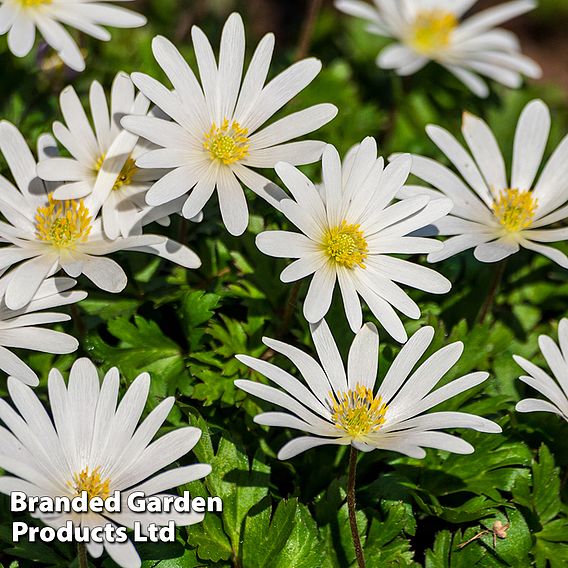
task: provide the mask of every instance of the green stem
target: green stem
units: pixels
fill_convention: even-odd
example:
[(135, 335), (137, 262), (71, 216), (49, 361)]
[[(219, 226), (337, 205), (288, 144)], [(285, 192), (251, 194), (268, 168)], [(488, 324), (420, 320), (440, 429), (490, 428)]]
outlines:
[(78, 561), (79, 568), (89, 568), (89, 565), (87, 555), (87, 550), (85, 544), (80, 542), (81, 543), (77, 543), (77, 547)]
[(359, 568), (365, 568), (366, 565), (363, 551), (357, 526), (356, 515), (356, 504), (355, 489), (357, 458), (357, 450), (351, 445), (350, 452), (348, 477), (347, 498), (350, 526), (357, 562)]
[(504, 276), (507, 260), (505, 259), (498, 263), (498, 265), (494, 273), (486, 299), (480, 310), (478, 317), (478, 323), (483, 324), (491, 311)]

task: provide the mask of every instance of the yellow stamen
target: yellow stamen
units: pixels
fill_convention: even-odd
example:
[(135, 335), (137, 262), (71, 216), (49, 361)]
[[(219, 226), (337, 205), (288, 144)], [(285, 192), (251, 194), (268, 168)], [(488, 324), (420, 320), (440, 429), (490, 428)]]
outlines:
[(103, 163), (105, 159), (105, 155), (104, 154), (100, 156), (96, 162), (93, 168), (96, 173), (97, 173), (101, 170)]
[(209, 153), (211, 160), (218, 160), (227, 165), (240, 161), (247, 157), (249, 153), (249, 148), (248, 129), (241, 127), (235, 120), (231, 123), (225, 118), (219, 128), (214, 122), (209, 132), (204, 134), (204, 141), (203, 146)]
[(39, 240), (50, 243), (57, 248), (73, 248), (76, 244), (87, 242), (91, 229), (91, 218), (88, 210), (84, 205), (83, 200), (73, 200), (55, 201), (51, 193), (48, 198), (48, 205), (37, 209), (35, 219), (36, 235)]
[(333, 262), (351, 269), (357, 267), (366, 268), (364, 262), (368, 255), (368, 246), (363, 234), (358, 225), (349, 225), (345, 220), (338, 226), (327, 230), (324, 236), (323, 243), (323, 249)]
[(53, 0), (20, 0), (21, 4), (26, 7), (37, 6), (45, 4), (51, 4)]
[(493, 203), (492, 208), (495, 215), (503, 227), (508, 232), (518, 232), (530, 226), (533, 220), (538, 204), (538, 200), (533, 198), (530, 191), (523, 191), (514, 188), (510, 188), (502, 191), (498, 199)]
[(123, 186), (127, 186), (131, 184), (134, 176), (137, 172), (137, 168), (135, 164), (135, 160), (129, 157), (123, 167), (113, 187), (113, 190), (120, 190)]
[(100, 497), (104, 499), (108, 498), (110, 495), (110, 481), (108, 478), (103, 480), (100, 475), (99, 468), (95, 468), (90, 474), (88, 466), (79, 473), (74, 473), (73, 480), (68, 482), (68, 486), (74, 491), (76, 496), (81, 496), (82, 492), (86, 491), (88, 496), (88, 500), (90, 500), (94, 497)]
[(346, 392), (341, 392), (337, 398), (330, 391), (329, 396), (333, 400), (332, 411), (332, 420), (336, 428), (343, 431), (348, 435), (355, 439), (361, 438), (373, 432), (377, 432), (385, 421), (385, 417), (388, 407), (384, 404), (380, 395), (374, 397), (371, 389), (358, 384), (355, 389), (350, 389)]
[(450, 44), (452, 35), (459, 22), (453, 13), (445, 10), (433, 9), (435, 10), (426, 10), (418, 13), (411, 27), (408, 37), (408, 42), (415, 51), (424, 55), (432, 55)]

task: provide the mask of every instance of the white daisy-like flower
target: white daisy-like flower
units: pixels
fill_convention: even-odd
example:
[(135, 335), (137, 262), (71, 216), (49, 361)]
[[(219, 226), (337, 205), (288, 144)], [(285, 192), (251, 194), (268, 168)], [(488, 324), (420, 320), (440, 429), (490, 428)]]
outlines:
[[(159, 207), (150, 214), (150, 208), (145, 201), (145, 195), (150, 186), (166, 172), (158, 169), (140, 169), (135, 166), (136, 158), (154, 148), (151, 144), (124, 130), (120, 124), (121, 118), (127, 114), (146, 115), (149, 108), (149, 101), (141, 93), (136, 97), (134, 85), (126, 73), (118, 73), (112, 85), (110, 109), (102, 86), (95, 80), (90, 86), (90, 99), (92, 126), (74, 89), (68, 86), (60, 95), (60, 105), (66, 124), (55, 122), (52, 129), (56, 138), (73, 157), (49, 157), (38, 164), (38, 176), (57, 185), (54, 195), (56, 200), (79, 199), (90, 195), (93, 206), (100, 207), (104, 232), (111, 240), (120, 236), (127, 237), (134, 232), (141, 232), (141, 224), (149, 219), (160, 218), (172, 213), (172, 203)], [(179, 210), (182, 204), (174, 202), (174, 208)]]
[(367, 138), (351, 153), (343, 165), (335, 148), (328, 144), (323, 155), (323, 184), (319, 189), (295, 167), (281, 162), (276, 167), (276, 171), (295, 199), (283, 199), (278, 207), (302, 233), (283, 231), (266, 231), (257, 236), (256, 242), (259, 249), (269, 256), (298, 259), (284, 269), (281, 275), (282, 282), (293, 282), (314, 274), (304, 303), (304, 315), (309, 322), (316, 323), (326, 315), (330, 307), (335, 286), (338, 280), (347, 319), (353, 331), (359, 330), (363, 322), (360, 295), (383, 326), (397, 341), (406, 342), (407, 335), (401, 320), (393, 308), (414, 319), (420, 318), (420, 308), (396, 283), (402, 284), (432, 293), (441, 294), (449, 291), (452, 284), (444, 277), (431, 269), (391, 255), (428, 253), (442, 249), (442, 244), (434, 239), (415, 237), (412, 233), (429, 225), (447, 214), (453, 204), (447, 199), (432, 200), (423, 196), (390, 204), (408, 177), (411, 163), (410, 156), (402, 156), (384, 169), (384, 159), (378, 158), (375, 139)]
[[(186, 247), (157, 235), (139, 235), (111, 240), (103, 234), (102, 223), (96, 209), (90, 205), (89, 200), (74, 200), (58, 201), (54, 200), (51, 186), (37, 177), (35, 160), (22, 135), (14, 125), (4, 121), (0, 125), (0, 147), (15, 180), (17, 188), (4, 178), (0, 178), (0, 187), (4, 196), (0, 199), (0, 210), (7, 222), (0, 222), (0, 237), (9, 245), (0, 248), (0, 271), (4, 271), (17, 264), (10, 273), (11, 278), (6, 288), (4, 300), (9, 309), (19, 309), (29, 303), (45, 278), (62, 269), (72, 278), (83, 274), (101, 289), (110, 292), (120, 292), (127, 284), (126, 274), (119, 264), (104, 255), (126, 249), (158, 255), (190, 268), (196, 268), (201, 264), (197, 255)], [(51, 137), (45, 136), (40, 139), (40, 159), (51, 153), (55, 142)]]
[(455, 203), (450, 215), (434, 223), (440, 235), (452, 236), (444, 242), (444, 250), (429, 254), (428, 261), (437, 262), (474, 247), (475, 258), (480, 261), (490, 263), (499, 261), (517, 252), (523, 247), (548, 257), (568, 269), (568, 257), (560, 251), (544, 244), (568, 239), (568, 228), (545, 229), (568, 217), (568, 195), (565, 183), (568, 176), (568, 135), (559, 145), (547, 163), (537, 181), (537, 174), (540, 169), (550, 130), (551, 118), (547, 107), (541, 100), (534, 100), (526, 106), (520, 117), (515, 134), (511, 176), (509, 182), (503, 156), (496, 140), (488, 125), (481, 119), (468, 113), (464, 113), (462, 131), (468, 149), (464, 148), (452, 134), (440, 127), (431, 125), (427, 127), (427, 134), (455, 167), (461, 178), (444, 165), (425, 157), (413, 156), (412, 173), (436, 189), (407, 185), (398, 197), (425, 195), (433, 197), (447, 196)]
[(266, 377), (282, 389), (247, 380), (239, 380), (234, 383), (248, 393), (284, 408), (287, 412), (268, 412), (256, 416), (254, 421), (261, 425), (285, 427), (307, 432), (310, 436), (296, 438), (287, 443), (278, 454), (279, 459), (287, 459), (313, 447), (328, 444), (349, 445), (366, 452), (376, 449), (396, 451), (414, 458), (424, 458), (426, 447), (464, 454), (472, 453), (475, 449), (464, 440), (438, 430), (449, 428), (468, 428), (487, 433), (499, 433), (502, 429), (493, 422), (478, 416), (461, 412), (446, 412), (424, 413), (444, 401), (484, 382), (489, 373), (473, 372), (432, 391), (442, 378), (457, 362), (463, 351), (463, 343), (457, 342), (438, 350), (412, 372), (434, 339), (433, 327), (423, 327), (413, 335), (393, 362), (376, 393), (375, 388), (378, 369), (379, 336), (374, 324), (365, 324), (357, 334), (350, 348), (346, 371), (339, 351), (327, 323), (323, 320), (318, 324), (309, 326), (320, 363), (296, 347), (268, 338), (262, 340), (270, 349), (287, 357), (303, 377), (305, 384), (284, 370), (266, 361), (244, 355), (236, 356), (243, 363)]
[(0, 34), (8, 33), (8, 46), (11, 52), (18, 57), (25, 57), (33, 48), (37, 29), (48, 44), (52, 47), (67, 66), (79, 72), (85, 70), (85, 63), (81, 51), (73, 38), (64, 26), (69, 26), (102, 41), (109, 41), (112, 35), (102, 26), (110, 26), (120, 28), (132, 28), (144, 26), (147, 19), (142, 15), (109, 3), (118, 0), (0, 0)]
[(161, 147), (138, 158), (136, 165), (143, 168), (174, 168), (149, 190), (145, 199), (149, 205), (160, 205), (189, 193), (182, 210), (185, 218), (192, 218), (201, 211), (216, 189), (223, 222), (232, 235), (241, 235), (248, 225), (248, 207), (241, 183), (274, 205), (285, 196), (284, 192), (251, 168), (273, 168), (278, 161), (285, 161), (296, 165), (312, 163), (320, 158), (325, 143), (317, 141), (290, 142), (319, 128), (331, 120), (338, 111), (332, 104), (319, 104), (289, 115), (260, 130), (263, 124), (311, 82), (321, 70), (321, 63), (315, 59), (307, 59), (296, 63), (265, 85), (274, 45), (274, 35), (267, 34), (257, 47), (247, 72), (243, 79), (243, 66), (245, 51), (245, 33), (241, 16), (232, 13), (223, 29), (218, 65), (209, 41), (198, 27), (191, 30), (201, 83), (173, 44), (161, 36), (153, 40), (153, 54), (174, 88), (173, 92), (152, 77), (136, 72), (132, 76), (135, 85), (166, 114), (172, 118), (173, 122), (150, 117), (130, 116), (121, 120), (124, 127)]
[[(75, 280), (67, 278), (51, 278), (44, 281), (40, 286), (31, 302), (19, 310), (9, 310), (2, 297), (0, 301), (0, 369), (7, 374), (12, 376), (31, 386), (36, 386), (40, 383), (35, 372), (15, 354), (8, 349), (19, 348), (56, 354), (65, 354), (73, 352), (78, 348), (78, 341), (73, 337), (65, 333), (43, 328), (38, 326), (71, 320), (69, 315), (56, 312), (44, 311), (78, 302), (86, 298), (87, 294), (81, 291), (70, 291), (76, 284)], [(12, 275), (9, 274), (0, 280), (0, 296), (3, 296)]]
[[(9, 494), (14, 491), (22, 491), (28, 496), (66, 497), (72, 498), (86, 491), (89, 500), (95, 497), (107, 498), (119, 490), (121, 499), (121, 511), (116, 513), (45, 513), (37, 512), (32, 515), (53, 527), (64, 526), (70, 520), (74, 526), (90, 528), (121, 525), (131, 528), (139, 521), (144, 532), (149, 524), (167, 525), (170, 520), (182, 526), (201, 522), (203, 513), (140, 513), (131, 511), (126, 500), (133, 491), (142, 491), (147, 498), (153, 496), (163, 499), (166, 491), (204, 477), (210, 473), (212, 467), (207, 464), (189, 465), (158, 473), (187, 454), (199, 440), (202, 431), (192, 427), (179, 428), (152, 441), (168, 415), (174, 403), (173, 396), (164, 400), (139, 424), (149, 393), (150, 376), (145, 372), (134, 380), (117, 406), (120, 378), (117, 368), (111, 369), (100, 383), (96, 367), (87, 359), (79, 359), (72, 367), (67, 387), (58, 369), (51, 370), (48, 382), (50, 415), (31, 389), (13, 378), (8, 379), (8, 388), (15, 410), (4, 400), (0, 400), (0, 419), (5, 427), (0, 429), (0, 467), (8, 473), (0, 478), (0, 493)], [(85, 543), (89, 552), (95, 558), (101, 557), (104, 549), (117, 564), (126, 568), (140, 567), (141, 562), (134, 546), (129, 540), (122, 543), (105, 540), (104, 544), (92, 541)]]
[(520, 356), (513, 356), (516, 362), (529, 376), (521, 376), (520, 380), (545, 396), (548, 400), (530, 398), (522, 400), (516, 404), (516, 410), (523, 413), (534, 412), (550, 412), (558, 415), (568, 422), (568, 319), (562, 319), (559, 324), (558, 331), (558, 345), (549, 337), (543, 334), (539, 338), (540, 349), (552, 373), (554, 378), (538, 366)]
[(476, 0), (374, 0), (374, 6), (360, 0), (336, 0), (336, 7), (345, 13), (369, 21), (368, 31), (377, 35), (392, 38), (397, 41), (382, 50), (377, 59), (377, 65), (384, 69), (394, 69), (401, 76), (411, 75), (421, 69), (430, 61), (435, 61), (454, 75), (479, 97), (487, 97), (489, 93), (488, 86), (479, 74), (511, 88), (518, 88), (522, 82), (522, 74), (535, 79), (542, 75), (539, 65), (521, 53), (518, 39), (512, 32), (495, 27), (536, 7), (536, 0), (521, 0), (504, 3), (475, 14), (461, 22), (462, 17), (475, 4)]

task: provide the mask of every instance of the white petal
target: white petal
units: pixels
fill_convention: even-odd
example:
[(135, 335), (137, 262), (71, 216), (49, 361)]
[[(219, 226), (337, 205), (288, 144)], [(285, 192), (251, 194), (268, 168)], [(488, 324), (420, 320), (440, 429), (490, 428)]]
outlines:
[(524, 399), (517, 403), (515, 407), (516, 411), (524, 413), (535, 412), (548, 412), (556, 414), (562, 417), (566, 420), (568, 419), (558, 408), (549, 402), (543, 400), (530, 398), (528, 399)]
[(491, 263), (497, 262), (519, 251), (520, 247), (518, 242), (512, 240), (504, 237), (492, 242), (480, 244), (475, 248), (474, 255), (476, 259), (482, 262)]
[(323, 404), (327, 400), (331, 387), (330, 383), (325, 373), (320, 365), (310, 356), (303, 351), (291, 345), (269, 338), (263, 338), (263, 342), (274, 351), (282, 354), (288, 358), (297, 368), (312, 391)]
[(412, 370), (415, 365), (421, 358), (431, 343), (434, 336), (434, 329), (431, 327), (424, 327), (415, 332), (400, 352), (391, 365), (384, 379), (381, 384), (378, 392), (382, 397), (384, 402), (388, 404), (398, 391)]
[(350, 389), (355, 389), (358, 384), (373, 390), (377, 376), (378, 365), (379, 339), (378, 331), (374, 324), (367, 323), (358, 331), (349, 351), (348, 362), (348, 385)]
[(105, 291), (113, 293), (117, 293), (121, 291), (126, 287), (127, 281), (127, 277), (120, 265), (110, 258), (93, 256), (88, 256), (83, 266), (82, 273), (93, 282), (96, 286)]
[(229, 233), (235, 236), (239, 236), (244, 233), (248, 225), (249, 218), (247, 201), (243, 190), (239, 182), (233, 173), (229, 168), (220, 168), (218, 172), (217, 185), (217, 190), (221, 214), (223, 221)]
[(278, 459), (283, 460), (290, 459), (303, 452), (309, 449), (328, 444), (341, 445), (349, 445), (351, 441), (345, 438), (340, 438), (336, 439), (330, 438), (300, 437), (290, 441), (281, 448), (278, 454)]
[(242, 117), (243, 125), (247, 127), (251, 133), (257, 130), (261, 125), (308, 85), (312, 82), (321, 69), (321, 62), (312, 58), (295, 63), (267, 84), (258, 97), (255, 108), (250, 111), (250, 116)]
[(298, 380), (282, 369), (268, 362), (245, 355), (237, 355), (238, 360), (252, 369), (260, 373), (279, 386), (312, 411), (329, 420), (331, 415), (329, 411), (318, 398)]
[(316, 250), (314, 243), (303, 234), (285, 231), (266, 231), (256, 236), (256, 244), (259, 250), (267, 255), (279, 258), (300, 258)]
[(429, 125), (426, 130), (428, 135), (432, 140), (449, 159), (455, 166), (466, 181), (483, 200), (486, 204), (490, 205), (493, 201), (493, 197), (482, 176), (476, 164), (469, 154), (457, 140), (447, 131), (437, 126)]
[(428, 262), (439, 262), (464, 251), (494, 239), (495, 235), (487, 233), (477, 234), (469, 234), (465, 234), (453, 237), (444, 241), (444, 247), (441, 251), (430, 253), (427, 258)]
[(349, 269), (338, 269), (337, 272), (338, 280), (345, 311), (347, 319), (352, 331), (356, 332), (361, 328), (363, 319), (361, 306), (358, 294), (354, 282), (349, 273)]
[(500, 191), (508, 187), (503, 156), (494, 135), (488, 125), (481, 119), (471, 114), (466, 112), (463, 116), (462, 132), (467, 143), (480, 170), (483, 175), (488, 186), (496, 197)]
[(16, 17), (8, 34), (8, 46), (11, 52), (18, 57), (25, 57), (31, 50), (35, 42), (35, 25), (33, 20), (27, 12), (27, 10), (21, 9)]
[(250, 144), (255, 150), (280, 144), (299, 137), (314, 131), (331, 121), (336, 115), (338, 110), (334, 105), (328, 104), (319, 104), (297, 112), (287, 116), (277, 121), (250, 137)]
[(168, 260), (186, 268), (195, 269), (201, 267), (201, 261), (195, 252), (183, 245), (171, 239), (166, 239), (163, 243), (131, 248), (129, 250), (152, 254)]
[(325, 320), (321, 320), (318, 324), (310, 324), (310, 330), (319, 359), (329, 380), (333, 387), (336, 394), (347, 391), (347, 379), (342, 359), (334, 339), (328, 326)]
[(560, 143), (547, 163), (542, 173), (532, 194), (533, 198), (538, 200), (538, 205), (537, 214), (539, 218), (559, 207), (565, 204), (567, 200), (567, 196), (565, 190), (565, 180), (568, 179), (568, 135)]
[(38, 256), (21, 264), (13, 270), (11, 280), (6, 291), (5, 298), (6, 305), (13, 310), (21, 309), (32, 300), (39, 287), (58, 263), (57, 259), (50, 255)]
[(336, 279), (336, 272), (330, 267), (325, 265), (315, 272), (309, 287), (304, 303), (304, 315), (309, 323), (318, 323), (327, 313), (331, 305)]

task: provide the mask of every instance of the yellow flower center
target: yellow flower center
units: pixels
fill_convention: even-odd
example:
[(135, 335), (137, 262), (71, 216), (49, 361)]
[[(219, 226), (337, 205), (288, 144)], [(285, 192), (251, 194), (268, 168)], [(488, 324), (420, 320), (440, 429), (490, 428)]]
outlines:
[(45, 4), (51, 4), (53, 0), (20, 0), (21, 4), (26, 7), (37, 6)]
[(329, 397), (333, 399), (332, 414), (332, 420), (337, 428), (343, 431), (354, 439), (357, 439), (379, 430), (385, 421), (385, 417), (388, 407), (382, 401), (382, 397), (378, 395), (374, 398), (372, 390), (367, 387), (358, 385), (355, 389), (350, 389), (346, 392), (339, 393), (337, 399), (331, 392)]
[(133, 178), (137, 171), (137, 168), (135, 164), (135, 160), (129, 157), (123, 167), (113, 187), (113, 190), (120, 190), (123, 186), (127, 186), (131, 184)]
[(110, 496), (110, 481), (108, 478), (103, 480), (100, 475), (99, 468), (95, 468), (90, 474), (88, 466), (79, 473), (74, 473), (73, 480), (68, 482), (68, 486), (75, 492), (75, 496), (81, 496), (83, 491), (87, 492), (89, 502), (93, 497), (100, 497), (104, 500)]
[(50, 243), (57, 248), (72, 248), (78, 243), (86, 242), (91, 230), (91, 218), (87, 209), (84, 205), (83, 200), (73, 200), (55, 201), (51, 193), (48, 198), (48, 205), (37, 209), (35, 219), (36, 235), (39, 240)]
[(518, 232), (530, 226), (533, 220), (538, 204), (538, 200), (533, 198), (530, 191), (522, 191), (518, 189), (507, 189), (502, 191), (498, 199), (492, 204), (492, 209), (496, 217), (507, 232)]
[(364, 262), (368, 255), (368, 246), (363, 234), (358, 225), (349, 225), (345, 220), (338, 226), (327, 230), (324, 236), (323, 243), (323, 249), (333, 262), (351, 269), (358, 267), (365, 268)]
[(435, 10), (426, 10), (418, 13), (410, 29), (408, 41), (411, 46), (419, 53), (425, 55), (431, 55), (440, 50), (446, 47), (450, 44), (452, 34), (459, 22), (453, 13), (445, 10), (433, 9)]
[(205, 133), (203, 146), (209, 153), (211, 160), (218, 160), (224, 164), (227, 165), (240, 161), (247, 157), (249, 153), (249, 148), (248, 129), (241, 127), (236, 121), (230, 122), (225, 118), (219, 128), (214, 122), (209, 132)]

